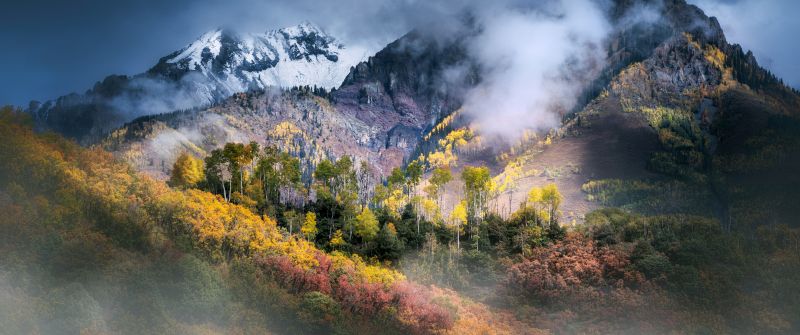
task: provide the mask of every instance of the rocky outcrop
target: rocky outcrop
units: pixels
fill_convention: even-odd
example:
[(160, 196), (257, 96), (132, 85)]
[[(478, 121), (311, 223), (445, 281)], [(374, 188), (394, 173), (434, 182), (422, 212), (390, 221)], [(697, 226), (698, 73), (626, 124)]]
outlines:
[(655, 49), (651, 57), (643, 61), (632, 65), (621, 72), (617, 78), (609, 87), (609, 92), (619, 97), (624, 106), (631, 108), (635, 106), (643, 106), (654, 107), (658, 105), (665, 106), (684, 105), (688, 93), (695, 91), (702, 91), (711, 92), (722, 80), (722, 71), (714, 64), (707, 59), (706, 52), (700, 44), (691, 41), (690, 34), (671, 39)]
[[(439, 40), (413, 32), (391, 44), (368, 60), (353, 67), (341, 87), (331, 92), (317, 92), (303, 88), (289, 90), (269, 89), (237, 94), (215, 106), (195, 111), (140, 118), (115, 132), (104, 141), (104, 145), (139, 168), (164, 179), (175, 158), (183, 151), (193, 152), (199, 156), (228, 141), (274, 144), (300, 158), (308, 173), (323, 158), (335, 159), (347, 155), (369, 162), (378, 175), (386, 175), (395, 167), (400, 166), (417, 147), (424, 132), (438, 120), (461, 105), (460, 89), (477, 80), (474, 76), (446, 79), (453, 68), (467, 66), (466, 54), (459, 39)], [(143, 136), (129, 137), (130, 132), (141, 127), (153, 130)]]
[(443, 39), (439, 39), (414, 31), (392, 43), (372, 57), (353, 68), (341, 87), (332, 94), (332, 99), (337, 110), (355, 117), (379, 128), (386, 134), (392, 132), (394, 139), (385, 138), (384, 143), (401, 143), (410, 152), (416, 145), (425, 130), (434, 125), (436, 121), (456, 110), (462, 103), (462, 92), (464, 88), (476, 84), (478, 80), (478, 70), (468, 57), (463, 43), (466, 35)]
[[(152, 127), (163, 133), (200, 135), (186, 136), (166, 157), (160, 150), (151, 150), (134, 142), (164, 143), (153, 140), (161, 135), (155, 133), (146, 138), (120, 140), (112, 138), (110, 147), (140, 166), (164, 177), (165, 170), (157, 161), (163, 161), (167, 169), (180, 150), (206, 151), (227, 141), (256, 141), (276, 144), (302, 159), (309, 170), (322, 158), (335, 158), (348, 155), (370, 162), (382, 176), (425, 147), (424, 135), (437, 122), (461, 106), (464, 91), (480, 82), (480, 71), (467, 55), (466, 44), (475, 32), (463, 31), (456, 36), (434, 37), (420, 31), (414, 31), (392, 43), (369, 59), (351, 68), (340, 87), (330, 92), (260, 90), (245, 94), (238, 94), (216, 106), (188, 113), (175, 113), (135, 122), (163, 122), (167, 127)], [(609, 41), (607, 68), (585, 94), (587, 101), (577, 104), (582, 107), (606, 89), (626, 107), (680, 104), (690, 91), (713, 90), (724, 77), (718, 60), (708, 59), (707, 46), (724, 51), (736, 48), (728, 45), (716, 19), (707, 17), (698, 8), (680, 0), (634, 2), (616, 0), (612, 15), (616, 29)], [(213, 73), (218, 70), (206, 52), (192, 53), (192, 46), (161, 61), (171, 67), (211, 64), (207, 71)], [(305, 50), (325, 58), (327, 54), (321, 51), (328, 41), (313, 37), (299, 42)], [(645, 23), (630, 19), (643, 7), (657, 11), (658, 21)], [(222, 44), (215, 57), (231, 55)]]

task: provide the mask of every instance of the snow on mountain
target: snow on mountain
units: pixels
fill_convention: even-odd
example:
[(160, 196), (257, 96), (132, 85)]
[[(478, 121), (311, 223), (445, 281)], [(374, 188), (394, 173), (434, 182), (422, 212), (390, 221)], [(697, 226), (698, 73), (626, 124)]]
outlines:
[(369, 56), (368, 50), (347, 46), (311, 23), (305, 22), (296, 26), (255, 34), (240, 34), (221, 29), (210, 31), (185, 47), (160, 59), (157, 64), (144, 73), (132, 76), (112, 75), (98, 82), (83, 94), (71, 94), (41, 103), (33, 101), (27, 111), (32, 114), (39, 128), (53, 130), (87, 144), (115, 128), (138, 117), (203, 107), (220, 102), (236, 93), (269, 87), (317, 86), (328, 89), (340, 86), (352, 68)]
[(208, 99), (216, 99), (252, 89), (262, 89), (269, 86), (288, 87), (310, 85), (328, 89), (338, 87), (349, 73), (351, 67), (366, 59), (368, 55), (366, 50), (348, 47), (308, 21), (299, 25), (257, 34), (238, 34), (221, 29), (208, 32), (184, 48), (163, 58), (148, 72), (179, 80), (192, 73), (201, 74), (207, 81), (192, 79), (192, 85), (198, 96), (203, 96)]

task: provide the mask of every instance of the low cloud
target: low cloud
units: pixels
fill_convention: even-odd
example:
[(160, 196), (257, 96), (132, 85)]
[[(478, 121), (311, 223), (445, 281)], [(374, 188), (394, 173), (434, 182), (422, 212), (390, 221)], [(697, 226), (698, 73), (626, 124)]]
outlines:
[(177, 82), (169, 81), (159, 78), (143, 77), (133, 77), (121, 94), (112, 98), (107, 102), (128, 121), (140, 116), (166, 113), (181, 110), (186, 110), (211, 104), (214, 100), (214, 96), (208, 88), (212, 87), (207, 78), (198, 73), (189, 73)]
[(605, 12), (598, 2), (587, 0), (553, 1), (530, 7), (506, 6), (478, 13), (482, 31), (469, 45), (470, 52), (482, 70), (482, 82), (466, 94), (465, 112), (471, 116), (480, 132), (486, 136), (513, 140), (526, 129), (545, 130), (558, 126), (562, 113), (574, 107), (581, 90), (592, 80), (604, 65), (606, 53), (604, 42), (611, 29)]

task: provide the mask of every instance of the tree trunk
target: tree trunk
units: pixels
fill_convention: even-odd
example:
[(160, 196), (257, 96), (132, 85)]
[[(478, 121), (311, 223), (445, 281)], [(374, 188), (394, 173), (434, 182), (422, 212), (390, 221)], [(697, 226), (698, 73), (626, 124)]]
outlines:
[(330, 240), (332, 236), (333, 220), (333, 215), (334, 217), (333, 210), (332, 208), (330, 212), (329, 223), (329, 234), (328, 239)]
[[(415, 214), (417, 231), (417, 235), (421, 234), (420, 233), (420, 217), (419, 208), (415, 208)], [(413, 204), (412, 207), (418, 207), (417, 204)]]
[(460, 235), (459, 228), (461, 228), (457, 225), (455, 230), (456, 234), (457, 244), (457, 250), (461, 251), (460, 250)]
[(509, 192), (509, 199), (507, 213), (506, 219), (510, 218), (511, 214), (511, 209), (513, 198), (513, 191)]

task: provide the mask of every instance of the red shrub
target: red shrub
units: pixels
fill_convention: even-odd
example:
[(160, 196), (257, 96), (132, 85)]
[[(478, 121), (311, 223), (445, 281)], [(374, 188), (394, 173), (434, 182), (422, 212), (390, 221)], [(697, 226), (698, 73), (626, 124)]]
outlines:
[[(509, 296), (515, 297), (524, 296), (545, 304), (533, 304), (548, 311), (530, 316), (534, 322), (557, 332), (575, 332), (574, 325), (580, 323), (584, 333), (655, 333), (654, 329), (672, 329), (685, 317), (668, 297), (656, 286), (645, 280), (643, 275), (630, 267), (629, 254), (623, 249), (596, 246), (593, 241), (578, 235), (570, 235), (565, 240), (546, 247), (537, 248), (530, 257), (509, 267), (506, 280)], [(528, 303), (523, 298), (517, 302)], [(563, 322), (568, 317), (569, 322)]]
[(288, 257), (282, 256), (271, 256), (262, 258), (258, 260), (259, 264), (278, 282), (284, 287), (299, 292), (303, 292), (318, 291), (327, 294), (331, 294), (331, 288), (329, 276), (325, 268), (317, 267), (309, 270), (305, 270), (294, 265)]
[(535, 249), (532, 255), (522, 261), (511, 266), (508, 271), (506, 281), (513, 294), (523, 293), (546, 302), (562, 301), (568, 295), (581, 300), (590, 300), (606, 294), (604, 288), (613, 287), (635, 286), (644, 283), (644, 278), (638, 271), (630, 270), (628, 256), (625, 252), (605, 247), (597, 248), (593, 241), (578, 235), (570, 235), (564, 240), (549, 246)]
[(404, 281), (395, 284), (392, 288), (393, 294), (393, 299), (398, 307), (403, 318), (409, 320), (411, 324), (411, 330), (415, 333), (430, 333), (439, 330), (452, 328), (454, 322), (452, 316), (444, 307), (431, 303), (429, 299), (432, 297), (432, 292), (428, 289), (419, 285)]
[(319, 265), (309, 270), (305, 270), (293, 264), (289, 258), (284, 256), (269, 256), (256, 259), (257, 264), (261, 266), (264, 272), (276, 280), (280, 285), (297, 293), (317, 291), (330, 295), (339, 302), (343, 310), (358, 314), (369, 316), (374, 316), (390, 307), (395, 307), (402, 322), (410, 332), (417, 334), (431, 333), (453, 327), (453, 320), (447, 310), (429, 301), (431, 293), (427, 288), (404, 281), (398, 282), (387, 289), (382, 283), (353, 282), (351, 278), (357, 278), (350, 269), (338, 270), (345, 272), (338, 275), (335, 280), (331, 277), (332, 263), (329, 257), (321, 252), (315, 256)]
[(645, 278), (642, 273), (631, 269), (629, 255), (621, 250), (617, 249), (611, 249), (607, 247), (603, 247), (596, 251), (597, 256), (600, 262), (603, 266), (603, 271), (606, 281), (615, 280), (617, 286), (637, 286), (645, 283)]
[(547, 301), (557, 298), (568, 292), (584, 286), (599, 285), (603, 280), (603, 266), (596, 256), (593, 243), (576, 237), (569, 237), (547, 247), (533, 249), (533, 254), (521, 262), (512, 265), (507, 274), (507, 282), (513, 288), (537, 298)]
[(341, 301), (343, 308), (349, 309), (353, 312), (368, 315), (374, 315), (389, 305), (391, 296), (385, 290), (382, 284), (372, 283), (351, 283), (345, 275), (340, 275), (336, 282), (334, 293), (334, 297)]

